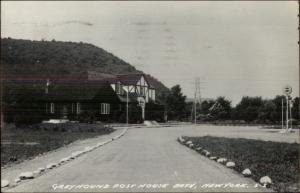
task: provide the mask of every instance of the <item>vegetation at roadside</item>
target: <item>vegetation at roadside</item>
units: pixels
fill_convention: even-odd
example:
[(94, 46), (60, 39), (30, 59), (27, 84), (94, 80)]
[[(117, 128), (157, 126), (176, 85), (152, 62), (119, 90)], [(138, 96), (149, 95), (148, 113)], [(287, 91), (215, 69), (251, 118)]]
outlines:
[(23, 128), (9, 127), (5, 128), (1, 130), (1, 166), (3, 166), (12, 163), (17, 163), (23, 161), (23, 160), (32, 158), (38, 155), (58, 148), (71, 143), (78, 140), (95, 137), (102, 135), (111, 133), (113, 129), (109, 127), (97, 126), (99, 128), (97, 130), (93, 130), (80, 128), (75, 128), (70, 132), (70, 128), (66, 129), (62, 126), (57, 127), (46, 125), (39, 124), (38, 126), (30, 126), (28, 125)]
[(201, 147), (207, 150), (211, 153), (211, 156), (222, 157), (226, 158), (230, 161), (234, 161), (236, 165), (234, 169), (240, 172), (247, 168), (251, 169), (253, 179), (257, 181), (264, 176), (268, 176), (272, 179), (273, 183), (270, 187), (279, 192), (294, 192), (300, 190), (300, 169), (299, 162), (300, 154), (299, 149), (300, 145), (296, 143), (285, 143), (275, 142), (236, 138), (238, 139), (230, 138), (205, 136), (203, 137), (183, 137), (185, 140), (189, 140), (193, 142), (195, 148)]
[[(242, 124), (274, 124), (281, 125), (282, 107), (282, 99), (283, 101), (284, 116), (285, 116), (286, 102), (285, 96), (278, 95), (272, 99), (264, 99), (261, 97), (254, 97), (244, 96), (236, 106), (232, 106), (231, 101), (222, 96), (221, 96), (216, 99), (207, 99), (202, 101), (201, 104), (197, 104), (197, 120), (204, 122), (217, 123)], [(159, 96), (160, 101), (163, 101), (166, 107), (166, 111), (168, 116), (168, 120), (177, 120), (190, 121), (194, 119), (194, 102), (186, 102), (186, 96), (183, 95), (180, 85), (175, 85), (170, 90), (170, 92), (166, 92)], [(292, 121), (293, 125), (299, 125), (299, 97), (296, 97), (289, 101), (292, 105), (291, 112), (293, 120)]]
[(172, 87), (169, 92), (162, 93), (162, 95), (159, 95), (158, 98), (161, 102), (162, 100), (164, 105), (165, 105), (165, 109), (169, 120), (183, 120), (185, 116), (185, 110), (186, 106), (185, 99), (186, 101), (186, 96), (183, 95), (180, 85), (176, 85)]

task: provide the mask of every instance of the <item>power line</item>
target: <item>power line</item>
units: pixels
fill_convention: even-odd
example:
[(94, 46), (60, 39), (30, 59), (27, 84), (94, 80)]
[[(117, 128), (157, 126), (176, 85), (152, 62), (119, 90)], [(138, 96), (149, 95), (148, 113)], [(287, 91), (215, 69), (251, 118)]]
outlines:
[(193, 116), (193, 112), (194, 114), (194, 122), (196, 125), (197, 121), (197, 106), (199, 103), (199, 109), (201, 109), (201, 82), (202, 84), (200, 77), (197, 77), (195, 80), (195, 84), (194, 97), (194, 101), (191, 113), (191, 119)]

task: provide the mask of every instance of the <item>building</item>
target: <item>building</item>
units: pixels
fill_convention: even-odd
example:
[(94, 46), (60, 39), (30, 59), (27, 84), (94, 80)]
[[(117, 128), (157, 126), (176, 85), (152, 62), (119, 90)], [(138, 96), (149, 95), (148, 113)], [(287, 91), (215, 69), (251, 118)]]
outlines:
[(52, 78), (36, 80), (26, 80), (22, 79), (16, 80), (7, 80), (6, 83), (7, 88), (5, 93), (8, 103), (13, 105), (7, 105), (5, 112), (8, 121), (17, 122), (20, 120), (38, 120), (36, 122), (43, 120), (56, 119), (78, 120), (84, 122), (100, 121), (109, 122), (126, 122), (126, 106), (128, 101), (129, 111), (129, 122), (135, 123), (142, 121), (142, 109), (139, 105), (139, 101), (142, 100), (145, 102), (145, 119), (161, 121), (163, 120), (164, 107), (156, 102), (156, 90), (144, 74), (124, 74), (116, 75), (87, 71), (85, 75), (76, 78), (68, 77), (61, 79)]

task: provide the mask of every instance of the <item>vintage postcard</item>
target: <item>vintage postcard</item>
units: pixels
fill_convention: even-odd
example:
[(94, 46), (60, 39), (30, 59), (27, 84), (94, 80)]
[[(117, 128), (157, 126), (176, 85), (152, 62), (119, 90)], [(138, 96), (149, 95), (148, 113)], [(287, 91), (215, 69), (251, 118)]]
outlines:
[(296, 192), (300, 192), (299, 141), (299, 3), (295, 1), (1, 1), (1, 192)]

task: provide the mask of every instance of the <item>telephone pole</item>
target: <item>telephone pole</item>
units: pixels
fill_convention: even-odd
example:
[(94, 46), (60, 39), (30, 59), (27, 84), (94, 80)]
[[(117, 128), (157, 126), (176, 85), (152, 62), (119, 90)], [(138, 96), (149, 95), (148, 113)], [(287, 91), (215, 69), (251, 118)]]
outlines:
[(282, 131), (284, 128), (284, 98), (282, 98), (281, 105), (282, 115), (281, 113), (282, 121), (281, 119), (282, 125)]
[(199, 108), (201, 109), (201, 81), (199, 77), (198, 76), (195, 80), (195, 87), (194, 98), (194, 102), (192, 110), (192, 114), (194, 110), (194, 123), (197, 124), (197, 104), (199, 104)]

